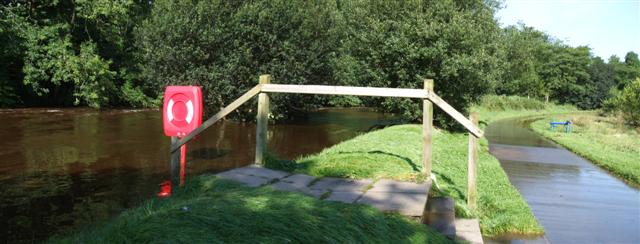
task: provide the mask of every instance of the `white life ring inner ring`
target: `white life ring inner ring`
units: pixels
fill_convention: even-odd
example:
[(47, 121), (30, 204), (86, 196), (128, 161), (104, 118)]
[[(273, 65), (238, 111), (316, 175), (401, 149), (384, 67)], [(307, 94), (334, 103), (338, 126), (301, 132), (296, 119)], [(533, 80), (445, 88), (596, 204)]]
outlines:
[[(190, 124), (193, 120), (194, 113), (194, 109), (193, 102), (190, 100), (187, 101), (185, 105), (187, 109), (187, 113), (185, 117), (186, 118), (178, 118), (174, 116), (174, 111), (173, 113), (174, 106), (177, 102), (174, 102), (173, 98), (171, 98), (168, 103), (166, 112), (167, 116), (167, 118), (170, 122), (174, 123), (174, 121), (181, 121), (186, 120), (187, 124)], [(178, 102), (182, 103), (181, 101)]]

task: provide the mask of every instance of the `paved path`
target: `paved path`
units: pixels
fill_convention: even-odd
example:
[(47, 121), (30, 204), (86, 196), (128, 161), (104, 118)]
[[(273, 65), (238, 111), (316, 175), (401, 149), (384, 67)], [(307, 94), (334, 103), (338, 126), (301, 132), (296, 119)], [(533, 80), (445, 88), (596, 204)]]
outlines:
[[(422, 217), (427, 200), (428, 192), (431, 186), (431, 181), (422, 184), (382, 179), (376, 181), (368, 179), (358, 180), (326, 177), (318, 178), (303, 174), (291, 174), (286, 172), (268, 169), (258, 166), (252, 165), (223, 172), (217, 174), (218, 177), (239, 182), (251, 187), (269, 186), (279, 190), (302, 193), (322, 200), (339, 202), (368, 204), (380, 210), (388, 212), (397, 212), (408, 217)], [(483, 243), (477, 220), (461, 220), (455, 220), (452, 238), (469, 242), (475, 244)]]
[(486, 129), (485, 134), (490, 143), (490, 152), (499, 159), (502, 167), (513, 184), (528, 203), (534, 215), (545, 230), (545, 237), (538, 240), (523, 240), (524, 243), (534, 242), (569, 243), (640, 243), (640, 190), (630, 186), (587, 160), (543, 138), (529, 129), (518, 120), (506, 120), (493, 123)]
[(268, 186), (284, 191), (299, 192), (319, 199), (349, 203), (358, 203), (367, 204), (384, 211), (394, 211), (406, 216), (416, 217), (422, 216), (427, 199), (428, 191), (431, 186), (429, 181), (422, 184), (382, 179), (377, 181), (367, 179), (359, 180), (326, 177), (320, 178), (302, 174), (291, 174), (286, 172), (273, 170), (252, 165), (223, 172), (217, 174), (218, 177), (239, 182), (251, 187)]

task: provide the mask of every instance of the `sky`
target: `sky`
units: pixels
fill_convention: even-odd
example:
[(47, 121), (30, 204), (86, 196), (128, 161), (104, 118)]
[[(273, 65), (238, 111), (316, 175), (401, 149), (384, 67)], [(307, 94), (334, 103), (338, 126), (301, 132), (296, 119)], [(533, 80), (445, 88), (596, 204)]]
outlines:
[(633, 51), (640, 54), (640, 0), (506, 0), (503, 5), (503, 9), (498, 11), (497, 17), (502, 26), (515, 25), (520, 21), (527, 25), (547, 33), (559, 39), (572, 46), (586, 45), (591, 47), (592, 53), (606, 60), (613, 54), (623, 59), (627, 51)]

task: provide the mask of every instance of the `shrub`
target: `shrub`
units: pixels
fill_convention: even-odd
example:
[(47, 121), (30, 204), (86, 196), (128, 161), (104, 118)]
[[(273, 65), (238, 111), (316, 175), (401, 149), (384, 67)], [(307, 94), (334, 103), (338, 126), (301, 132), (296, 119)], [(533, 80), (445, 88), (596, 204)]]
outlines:
[(544, 109), (546, 105), (544, 102), (534, 99), (517, 96), (493, 95), (487, 95), (482, 97), (480, 104), (480, 106), (492, 111), (517, 110), (537, 110)]
[(612, 92), (615, 96), (610, 99), (606, 101), (606, 105), (611, 108), (615, 111), (620, 113), (624, 119), (626, 123), (635, 126), (640, 126), (640, 76), (633, 81), (626, 85), (622, 91), (616, 92)]

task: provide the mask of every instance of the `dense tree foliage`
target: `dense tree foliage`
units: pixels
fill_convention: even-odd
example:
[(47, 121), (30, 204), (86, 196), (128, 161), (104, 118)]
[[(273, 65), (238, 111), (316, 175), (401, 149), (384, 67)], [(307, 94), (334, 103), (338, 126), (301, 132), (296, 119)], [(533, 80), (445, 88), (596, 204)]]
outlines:
[[(499, 28), (493, 17), (493, 10), (481, 1), (413, 1), (351, 1), (340, 6), (339, 10), (344, 21), (339, 32), (343, 35), (337, 54), (332, 60), (335, 72), (334, 79), (338, 84), (345, 85), (388, 87), (423, 88), (423, 78), (433, 78), (435, 82), (435, 90), (446, 100), (458, 109), (465, 109), (469, 103), (477, 100), (481, 95), (491, 91), (500, 74), (498, 66), (498, 45), (494, 40), (499, 38)], [(366, 99), (363, 103), (391, 112), (402, 114), (406, 119), (413, 120), (420, 118), (422, 112), (421, 103), (406, 99), (389, 98), (387, 99)], [(444, 119), (448, 116), (436, 116), (437, 119)]]
[[(588, 46), (571, 47), (540, 31), (522, 24), (500, 28), (494, 16), (500, 2), (480, 0), (447, 0), (381, 1), (359, 0), (305, 1), (268, 0), (227, 1), (223, 0), (44, 0), (16, 0), (4, 2), (0, 8), (0, 63), (0, 106), (129, 106), (142, 107), (157, 106), (164, 86), (171, 84), (194, 84), (203, 86), (208, 113), (216, 111), (256, 84), (259, 74), (272, 74), (276, 83), (421, 88), (423, 78), (434, 78), (436, 92), (461, 111), (485, 94), (519, 95), (574, 104), (582, 108), (598, 108), (613, 94), (629, 85), (640, 73), (640, 62), (636, 53), (630, 52), (622, 59), (614, 56), (605, 61), (592, 55)], [(288, 95), (274, 95), (272, 116), (277, 119), (285, 119), (317, 106), (369, 106), (396, 113), (409, 120), (419, 120), (421, 111), (419, 100)], [(253, 106), (248, 106), (234, 114), (240, 118), (251, 118)]]
[[(13, 104), (21, 100), (25, 105), (52, 106), (87, 105), (93, 107), (112, 105), (145, 106), (151, 105), (149, 96), (140, 97), (123, 95), (132, 94), (131, 90), (142, 92), (138, 72), (137, 54), (131, 45), (134, 41), (133, 30), (137, 22), (143, 18), (147, 2), (96, 0), (53, 0), (51, 1), (11, 1), (1, 7), (0, 21), (2, 25), (0, 38), (11, 41), (1, 43), (3, 50), (8, 50), (2, 54), (5, 64), (0, 72), (5, 85), (9, 83), (10, 89), (2, 89), (0, 93), (12, 93), (4, 104)], [(120, 92), (121, 87), (128, 87), (129, 93)]]
[(588, 46), (571, 47), (533, 28), (520, 23), (518, 26), (510, 26), (505, 28), (502, 35), (504, 63), (501, 67), (505, 69), (504, 76), (500, 79), (501, 83), (496, 89), (497, 94), (520, 95), (555, 100), (562, 103), (570, 103), (585, 109), (600, 108), (607, 97), (611, 88), (622, 88), (629, 82), (640, 75), (638, 66), (637, 54), (630, 52), (626, 55), (624, 63), (620, 61), (618, 57), (612, 56), (607, 64), (599, 57), (592, 55)]
[(635, 80), (630, 82), (620, 91), (614, 90), (613, 95), (610, 99), (608, 99), (605, 103), (610, 109), (621, 114), (625, 121), (627, 123), (631, 125), (640, 126), (640, 78), (636, 78)]
[[(333, 28), (336, 24), (335, 10), (337, 5), (329, 1), (308, 2), (279, 0), (244, 3), (237, 1), (206, 0), (202, 1), (156, 1), (150, 18), (142, 24), (139, 30), (140, 35), (139, 44), (143, 54), (145, 79), (159, 89), (168, 84), (197, 84), (203, 86), (206, 95), (205, 100), (209, 110), (218, 110), (258, 83), (258, 75), (263, 74), (271, 74), (276, 82), (294, 84), (333, 84), (330, 60), (337, 44), (336, 36)], [(310, 104), (322, 104), (317, 98), (308, 96), (274, 96), (273, 114), (280, 117), (293, 114), (295, 110), (305, 110)], [(248, 106), (245, 111), (241, 111), (241, 116), (253, 108)]]

